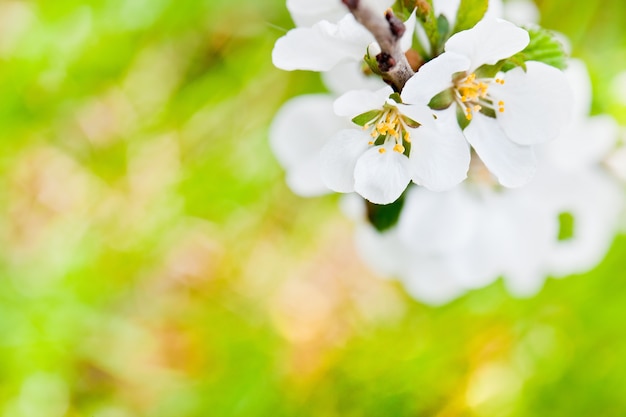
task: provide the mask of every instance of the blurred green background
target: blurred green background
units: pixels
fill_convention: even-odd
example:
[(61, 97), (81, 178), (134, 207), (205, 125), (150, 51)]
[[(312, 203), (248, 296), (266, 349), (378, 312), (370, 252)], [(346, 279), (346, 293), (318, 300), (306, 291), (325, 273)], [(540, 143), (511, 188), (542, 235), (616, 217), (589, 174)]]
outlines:
[[(282, 0), (168, 0), (0, 1), (0, 243), (0, 417), (415, 416), (626, 416), (626, 238), (619, 237), (604, 263), (591, 273), (550, 281), (537, 297), (519, 300), (508, 295), (500, 282), (436, 309), (411, 300), (396, 283), (375, 278), (355, 257), (351, 224), (338, 213), (336, 196), (306, 200), (294, 196), (284, 185), (282, 172), (268, 149), (267, 128), (277, 108), (292, 95), (323, 90), (317, 74), (279, 71), (271, 65), (270, 54), (274, 41), (293, 25)], [(594, 112), (608, 112), (626, 124), (626, 109), (612, 89), (612, 78), (626, 67), (626, 4), (621, 0), (580, 2), (542, 0), (543, 26), (565, 33), (572, 39), (574, 54), (588, 61), (595, 86)]]

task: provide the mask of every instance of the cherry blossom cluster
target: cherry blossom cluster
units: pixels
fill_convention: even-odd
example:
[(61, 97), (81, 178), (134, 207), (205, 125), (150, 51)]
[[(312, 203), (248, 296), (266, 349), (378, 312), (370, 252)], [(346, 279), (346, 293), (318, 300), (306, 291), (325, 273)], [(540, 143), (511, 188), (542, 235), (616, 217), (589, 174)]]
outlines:
[(516, 0), (504, 5), (498, 0), (403, 0), (287, 0), (287, 6), (297, 26), (277, 41), (271, 58), (280, 69), (319, 71), (330, 92), (293, 98), (278, 112), (270, 130), (270, 145), (286, 172), (288, 186), (300, 196), (316, 196), (331, 192), (348, 193), (344, 206), (357, 225), (357, 245), (365, 261), (381, 274), (400, 278), (415, 298), (439, 304), (503, 276), (512, 292), (523, 295), (538, 291), (547, 275), (562, 276), (587, 270), (599, 262), (610, 245), (623, 204), (621, 187), (606, 169), (618, 143), (617, 124), (608, 116), (589, 117), (590, 83), (583, 63), (565, 58), (563, 42), (534, 24), (538, 14), (531, 2)]

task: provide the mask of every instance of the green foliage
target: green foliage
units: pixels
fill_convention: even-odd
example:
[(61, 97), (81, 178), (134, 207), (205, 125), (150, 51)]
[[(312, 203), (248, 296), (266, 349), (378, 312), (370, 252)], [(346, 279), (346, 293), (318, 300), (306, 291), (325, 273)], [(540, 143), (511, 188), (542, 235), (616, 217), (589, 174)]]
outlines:
[(416, 2), (416, 16), (419, 22), (422, 26), (430, 42), (430, 46), (434, 57), (438, 54), (441, 48), (442, 43), (442, 39), (439, 29), (439, 21), (435, 13), (432, 0), (420, 0)]
[(529, 61), (539, 61), (562, 70), (567, 67), (567, 55), (564, 50), (562, 45), (551, 32), (545, 29), (537, 27), (527, 28), (530, 38), (529, 45), (523, 50), (509, 59), (503, 67), (503, 71), (507, 71), (517, 66), (524, 66), (523, 63)]
[(489, 0), (461, 0), (460, 3), (456, 18), (456, 23), (452, 34), (471, 28), (483, 18), (488, 8)]
[(384, 232), (397, 224), (404, 204), (406, 192), (393, 203), (385, 205), (380, 205), (369, 202), (366, 202), (367, 213), (367, 217), (370, 223), (380, 232)]

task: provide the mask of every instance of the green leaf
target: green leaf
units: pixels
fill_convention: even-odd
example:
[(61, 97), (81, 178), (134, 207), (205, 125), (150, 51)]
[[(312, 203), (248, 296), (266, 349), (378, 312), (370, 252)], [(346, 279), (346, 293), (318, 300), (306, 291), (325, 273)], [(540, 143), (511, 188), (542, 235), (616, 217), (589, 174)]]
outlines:
[(416, 6), (416, 14), (417, 20), (421, 23), (428, 38), (434, 55), (436, 56), (440, 44), (442, 39), (439, 30), (438, 20), (435, 14), (432, 0), (413, 0), (413, 2)]
[(521, 53), (519, 53), (511, 57), (501, 61), (500, 62), (501, 71), (506, 72), (517, 67), (521, 67), (526, 72), (526, 65), (525, 61), (526, 61)]
[(391, 7), (395, 15), (403, 21), (406, 21), (409, 17), (414, 9), (415, 9), (416, 5), (414, 0), (397, 0)]
[(351, 121), (359, 126), (364, 126), (369, 122), (373, 120), (380, 112), (380, 110), (373, 110), (366, 112), (354, 117)]
[(398, 222), (400, 214), (401, 214), (405, 199), (406, 191), (394, 202), (386, 205), (379, 205), (366, 201), (367, 216), (369, 221), (377, 231), (382, 232), (391, 228)]
[(488, 8), (489, 0), (461, 0), (456, 18), (456, 24), (452, 33), (455, 33), (472, 28), (477, 23), (483, 18)]
[(434, 96), (428, 104), (429, 107), (434, 110), (442, 110), (446, 109), (453, 103), (454, 99), (454, 94), (452, 89), (447, 89)]
[(550, 31), (539, 27), (534, 27), (530, 28), (524, 28), (528, 31), (530, 38), (529, 45), (523, 50), (507, 60), (507, 64), (503, 67), (503, 71), (507, 71), (517, 66), (526, 66), (519, 64), (529, 61), (538, 61), (562, 70), (567, 67), (567, 55), (564, 50), (562, 45), (554, 36)]

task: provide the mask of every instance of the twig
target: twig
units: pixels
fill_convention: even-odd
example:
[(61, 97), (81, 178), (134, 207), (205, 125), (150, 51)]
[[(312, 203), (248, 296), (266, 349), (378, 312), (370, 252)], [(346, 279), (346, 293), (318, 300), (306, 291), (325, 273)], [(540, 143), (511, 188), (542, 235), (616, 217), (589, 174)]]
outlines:
[(377, 14), (359, 0), (342, 0), (342, 3), (347, 6), (358, 22), (371, 32), (381, 48), (381, 52), (376, 57), (379, 69), (383, 75), (383, 79), (394, 88), (395, 91), (401, 92), (405, 84), (414, 73), (401, 47), (400, 40), (406, 29), (402, 21), (394, 15), (391, 9), (387, 10), (384, 16)]

